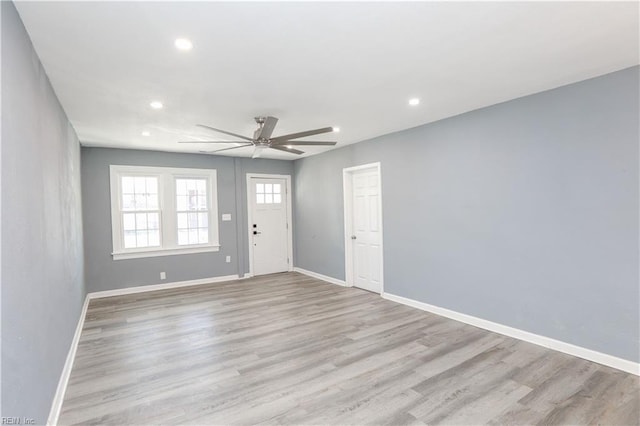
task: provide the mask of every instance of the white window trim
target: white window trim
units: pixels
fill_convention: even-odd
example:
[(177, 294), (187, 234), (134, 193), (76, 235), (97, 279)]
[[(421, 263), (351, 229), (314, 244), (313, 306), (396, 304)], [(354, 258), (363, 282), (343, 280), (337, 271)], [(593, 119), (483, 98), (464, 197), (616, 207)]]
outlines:
[[(215, 169), (201, 169), (137, 166), (110, 165), (110, 181), (113, 257), (116, 260), (188, 254), (219, 251), (218, 209), (217, 192), (217, 173)], [(122, 218), (120, 209), (121, 197), (121, 179), (123, 175), (130, 176), (140, 175), (158, 177), (158, 198), (161, 227), (160, 247), (153, 247), (125, 249), (123, 242)], [(207, 189), (209, 220), (209, 244), (188, 245), (178, 246), (177, 241), (177, 215), (175, 178), (205, 178), (208, 182)]]

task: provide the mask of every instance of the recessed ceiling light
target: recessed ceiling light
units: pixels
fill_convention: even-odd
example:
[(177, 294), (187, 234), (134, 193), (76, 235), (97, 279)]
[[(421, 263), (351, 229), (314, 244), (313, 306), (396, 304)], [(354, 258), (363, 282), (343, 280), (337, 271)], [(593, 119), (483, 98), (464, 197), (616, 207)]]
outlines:
[(336, 133), (340, 132), (340, 128), (338, 127), (333, 127), (333, 132), (337, 132)]
[(412, 106), (416, 106), (420, 104), (420, 99), (418, 98), (411, 98), (408, 103)]
[(177, 49), (186, 51), (191, 50), (193, 46), (192, 42), (188, 39), (184, 38), (180, 38), (176, 39), (174, 44)]
[(287, 145), (285, 146), (289, 149), (292, 149), (292, 145)]
[(147, 137), (151, 135), (152, 134), (148, 131), (143, 131), (142, 133), (142, 137), (143, 136)]
[(153, 101), (149, 104), (151, 108), (156, 109), (162, 109), (163, 107), (163, 106), (162, 102), (157, 101)]

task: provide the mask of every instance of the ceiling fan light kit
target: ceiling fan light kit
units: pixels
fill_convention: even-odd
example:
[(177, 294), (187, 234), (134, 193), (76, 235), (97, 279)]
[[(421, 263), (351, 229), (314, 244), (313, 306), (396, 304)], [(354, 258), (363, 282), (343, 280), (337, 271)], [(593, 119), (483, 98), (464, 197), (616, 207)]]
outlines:
[(295, 139), (326, 133), (334, 132), (334, 127), (327, 127), (299, 132), (275, 137), (271, 136), (279, 119), (271, 116), (260, 116), (254, 118), (256, 122), (259, 126), (256, 130), (251, 138), (231, 132), (200, 124), (197, 126), (220, 133), (236, 137), (245, 142), (233, 141), (181, 141), (178, 143), (221, 143), (225, 144), (236, 143), (241, 145), (210, 151), (213, 153), (251, 146), (255, 146), (252, 158), (258, 158), (264, 150), (268, 148), (299, 155), (305, 152), (292, 147), (294, 146), (333, 146), (338, 143), (334, 141), (300, 141)]

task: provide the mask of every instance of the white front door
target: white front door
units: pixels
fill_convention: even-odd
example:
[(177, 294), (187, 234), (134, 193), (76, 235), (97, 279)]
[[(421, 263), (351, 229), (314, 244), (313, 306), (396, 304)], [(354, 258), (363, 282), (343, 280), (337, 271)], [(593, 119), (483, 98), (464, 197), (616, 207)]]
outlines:
[(351, 176), (352, 212), (351, 230), (352, 270), (353, 285), (363, 289), (378, 293), (382, 292), (382, 237), (380, 203), (379, 170), (376, 168), (359, 171), (354, 171)]
[(249, 181), (250, 217), (249, 236), (252, 253), (252, 271), (254, 275), (260, 275), (288, 271), (290, 258), (288, 240), (288, 226), (287, 189), (286, 180), (281, 178), (259, 178), (251, 177)]

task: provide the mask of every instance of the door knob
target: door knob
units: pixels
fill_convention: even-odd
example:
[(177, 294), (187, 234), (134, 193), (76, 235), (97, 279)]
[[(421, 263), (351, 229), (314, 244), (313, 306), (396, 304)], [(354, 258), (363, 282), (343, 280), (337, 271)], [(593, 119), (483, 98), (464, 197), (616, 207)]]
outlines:
[(356, 240), (356, 236), (354, 235), (352, 235), (351, 238), (352, 240)]

